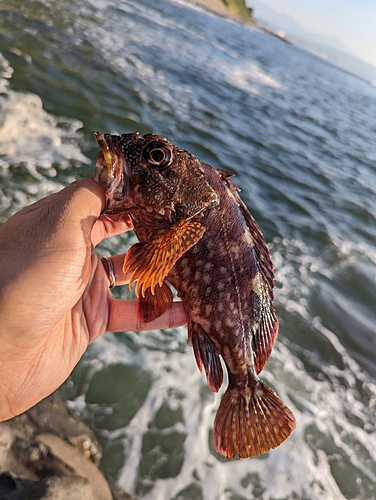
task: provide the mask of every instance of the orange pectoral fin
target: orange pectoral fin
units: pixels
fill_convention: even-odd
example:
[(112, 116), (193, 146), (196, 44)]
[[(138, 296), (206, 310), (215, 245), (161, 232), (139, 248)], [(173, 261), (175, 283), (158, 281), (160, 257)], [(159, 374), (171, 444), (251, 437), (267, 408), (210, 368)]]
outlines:
[(201, 224), (197, 222), (183, 221), (180, 222), (162, 234), (151, 240), (133, 245), (126, 254), (123, 266), (123, 271), (125, 275), (130, 274), (129, 288), (137, 280), (136, 295), (144, 297), (147, 289), (150, 288), (153, 295), (155, 294), (155, 289), (157, 285), (162, 286), (164, 279), (179, 258), (199, 241), (205, 232), (205, 227)]
[(173, 299), (173, 294), (168, 284), (164, 280), (162, 286), (157, 285), (155, 288), (155, 292), (153, 296), (150, 288), (146, 289), (145, 296), (140, 295), (137, 304), (137, 312), (139, 317), (142, 322), (147, 323), (152, 321), (160, 316), (172, 305)]

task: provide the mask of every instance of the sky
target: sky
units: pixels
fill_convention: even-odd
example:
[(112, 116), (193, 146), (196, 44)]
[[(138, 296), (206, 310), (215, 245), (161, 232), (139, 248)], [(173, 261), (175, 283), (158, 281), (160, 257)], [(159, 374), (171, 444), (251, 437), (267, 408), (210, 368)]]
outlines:
[(376, 0), (251, 0), (247, 0), (248, 7), (253, 7), (256, 20), (258, 9), (265, 5), (277, 12), (288, 16), (305, 31), (322, 36), (335, 37), (341, 42), (348, 53), (376, 67)]

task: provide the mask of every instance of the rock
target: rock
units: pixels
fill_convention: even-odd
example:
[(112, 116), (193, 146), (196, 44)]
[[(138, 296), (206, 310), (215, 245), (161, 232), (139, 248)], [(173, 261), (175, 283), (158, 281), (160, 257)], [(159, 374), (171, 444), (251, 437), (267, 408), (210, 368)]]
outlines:
[[(78, 476), (67, 476), (63, 477), (56, 477), (50, 478), (45, 481), (46, 485), (46, 492), (43, 497), (43, 500), (91, 500), (97, 497), (93, 494), (93, 490), (89, 480)], [(111, 493), (109, 498), (112, 498)]]
[(8, 421), (0, 423), (0, 500), (133, 500), (111, 479), (111, 487), (98, 467), (101, 456), (101, 450), (94, 434), (85, 424), (70, 414), (61, 398), (55, 393), (25, 413)]
[[(83, 500), (92, 500), (95, 498), (89, 480), (75, 475), (58, 477), (60, 476), (53, 477), (40, 481), (32, 481), (24, 479), (15, 480), (9, 476), (3, 475), (0, 478), (0, 499), (3, 500)], [(7, 489), (4, 485), (5, 478), (13, 482), (12, 487)]]
[(29, 410), (24, 414), (30, 424), (39, 434), (52, 432), (70, 443), (81, 451), (83, 455), (98, 465), (102, 456), (99, 444), (92, 430), (81, 421), (70, 414), (64, 403), (57, 393), (54, 394), (42, 401), (37, 405)]
[(54, 456), (59, 458), (63, 462), (68, 465), (78, 474), (83, 478), (87, 478), (91, 485), (95, 500), (112, 500), (112, 496), (110, 488), (105, 478), (96, 466), (76, 449), (59, 437), (51, 433), (38, 435), (38, 440), (43, 444), (47, 446)]

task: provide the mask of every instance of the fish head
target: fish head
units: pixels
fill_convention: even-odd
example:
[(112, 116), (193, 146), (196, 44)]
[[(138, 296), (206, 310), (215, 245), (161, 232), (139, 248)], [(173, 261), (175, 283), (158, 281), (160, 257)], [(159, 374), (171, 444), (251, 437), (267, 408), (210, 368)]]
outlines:
[(158, 135), (150, 134), (142, 136), (138, 133), (117, 135), (103, 134), (98, 131), (95, 135), (100, 151), (96, 157), (96, 168), (93, 176), (106, 190), (106, 206), (104, 212), (110, 214), (130, 211), (135, 208), (145, 210), (173, 220), (190, 219), (206, 209), (219, 203), (219, 198), (217, 194), (207, 181), (201, 162), (188, 152), (180, 149), (172, 144), (165, 138)]

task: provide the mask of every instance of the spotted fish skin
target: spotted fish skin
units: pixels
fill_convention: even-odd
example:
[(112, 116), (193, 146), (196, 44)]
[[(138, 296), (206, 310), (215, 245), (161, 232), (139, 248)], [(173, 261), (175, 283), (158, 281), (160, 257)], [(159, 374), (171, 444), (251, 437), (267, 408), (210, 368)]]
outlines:
[[(278, 324), (272, 304), (274, 274), (269, 252), (258, 227), (237, 194), (237, 189), (226, 174), (204, 164), (205, 173), (210, 183), (219, 195), (220, 204), (202, 214), (200, 221), (206, 228), (205, 234), (197, 244), (175, 264), (168, 276), (168, 280), (178, 291), (186, 307), (191, 324), (198, 324), (210, 338), (219, 354), (224, 358), (227, 367), (234, 376), (239, 372), (244, 377), (244, 370), (259, 373), (270, 354), (278, 331)], [(266, 330), (264, 336), (257, 336), (262, 321)], [(259, 352), (257, 358), (255, 346)]]
[[(172, 301), (172, 294), (167, 283), (172, 284), (181, 298), (188, 317), (188, 336), (200, 371), (205, 371), (209, 387), (217, 393), (223, 382), (222, 357), (228, 373), (229, 383), (215, 417), (213, 434), (216, 451), (227, 458), (256, 456), (278, 446), (292, 433), (296, 425), (294, 415), (278, 396), (258, 376), (270, 355), (278, 333), (278, 323), (272, 303), (274, 279), (271, 257), (259, 227), (238, 195), (238, 189), (231, 179), (229, 174), (197, 160), (191, 154), (176, 147), (161, 136), (128, 134), (120, 136), (96, 136), (102, 152), (97, 158), (98, 163), (95, 178), (105, 185), (108, 194), (107, 213), (128, 212), (133, 220), (135, 232), (140, 242), (128, 250), (123, 269), (130, 277), (130, 283), (137, 280), (136, 291), (139, 298), (139, 314), (142, 321), (150, 321), (165, 311)], [(153, 195), (150, 195), (150, 186), (141, 186), (144, 178), (152, 179)], [(116, 182), (118, 186), (118, 200), (112, 195)], [(165, 181), (168, 176), (176, 183), (173, 188)], [(124, 179), (119, 183), (119, 172), (113, 173), (119, 166)], [(108, 175), (101, 175), (104, 165)]]

